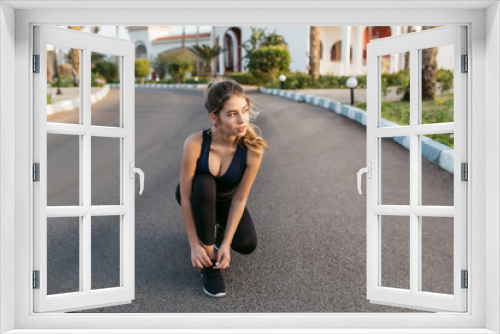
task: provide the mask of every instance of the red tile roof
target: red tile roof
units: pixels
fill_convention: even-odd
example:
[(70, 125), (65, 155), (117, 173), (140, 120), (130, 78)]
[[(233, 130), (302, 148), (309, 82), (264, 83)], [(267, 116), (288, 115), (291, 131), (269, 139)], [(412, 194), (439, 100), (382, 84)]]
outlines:
[[(173, 36), (170, 36), (158, 38), (154, 40), (153, 41), (153, 42), (167, 40), (173, 40), (182, 39), (182, 35), (177, 35)], [(196, 38), (196, 34), (186, 34), (185, 37), (187, 39), (192, 38)], [(204, 37), (208, 37), (212, 34), (208, 33), (200, 33), (199, 36), (200, 38)]]

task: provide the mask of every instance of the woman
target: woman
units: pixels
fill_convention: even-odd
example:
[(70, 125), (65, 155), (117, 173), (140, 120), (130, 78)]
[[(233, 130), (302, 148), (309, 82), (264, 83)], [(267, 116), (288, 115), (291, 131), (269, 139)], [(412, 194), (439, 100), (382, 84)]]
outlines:
[(239, 84), (231, 80), (218, 80), (209, 82), (205, 95), (205, 106), (208, 111), (212, 127), (192, 134), (185, 140), (181, 164), (180, 181), (176, 191), (176, 199), (181, 206), (186, 230), (191, 248), (191, 262), (193, 267), (202, 268), (203, 290), (212, 297), (225, 297), (226, 287), (221, 270), (229, 267), (231, 259), (230, 248), (242, 254), (250, 254), (255, 250), (257, 243), (255, 228), (246, 206), (247, 198), (260, 166), (263, 154), (263, 146), (269, 148), (267, 142), (255, 133), (256, 126), (248, 122), (258, 114), (251, 109), (250, 101)]

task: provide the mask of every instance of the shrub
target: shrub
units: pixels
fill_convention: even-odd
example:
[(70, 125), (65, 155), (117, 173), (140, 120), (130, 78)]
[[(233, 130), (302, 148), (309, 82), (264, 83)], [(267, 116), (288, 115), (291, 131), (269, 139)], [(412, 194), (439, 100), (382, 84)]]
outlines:
[(190, 60), (179, 58), (172, 60), (170, 64), (168, 66), (168, 70), (170, 74), (174, 79), (178, 83), (185, 81), (187, 76), (188, 72), (192, 71), (193, 67), (192, 63)]
[(106, 80), (98, 73), (91, 75), (91, 87), (102, 87), (106, 84)]
[(103, 76), (106, 81), (109, 82), (113, 82), (118, 80), (118, 72), (116, 64), (113, 62), (109, 62), (101, 59), (101, 60), (95, 62), (92, 66), (92, 73), (97, 73)]
[(150, 63), (148, 59), (142, 58), (138, 58), (140, 59), (135, 59), (135, 77), (137, 77), (141, 79), (141, 83), (144, 83), (144, 77), (148, 76), (150, 73)]
[(204, 84), (209, 82), (209, 79), (207, 78), (202, 77), (198, 77), (198, 81), (195, 80), (194, 77), (192, 77), (185, 80), (184, 83), (196, 84)]
[(264, 46), (250, 52), (249, 57), (248, 68), (257, 78), (267, 80), (276, 78), (281, 73), (289, 69), (290, 62), (291, 60), (289, 51), (284, 46)]
[(167, 54), (163, 52), (164, 53), (161, 53), (156, 57), (152, 63), (152, 66), (158, 78), (161, 80), (165, 77), (167, 73), (168, 63), (168, 58)]
[[(60, 75), (59, 76), (59, 87), (66, 88), (70, 88), (75, 87), (73, 77), (69, 76), (63, 76), (62, 74)], [(52, 84), (51, 82), (51, 87), (57, 87), (57, 77), (55, 77), (54, 76)]]
[(436, 81), (441, 84), (441, 89), (443, 94), (444, 93), (450, 90), (453, 86), (453, 82), (454, 76), (452, 71), (444, 69), (438, 69), (437, 72), (437, 76)]
[(261, 81), (257, 78), (250, 72), (235, 72), (233, 73), (226, 73), (225, 76), (232, 79), (240, 84), (249, 85), (257, 85), (261, 84)]

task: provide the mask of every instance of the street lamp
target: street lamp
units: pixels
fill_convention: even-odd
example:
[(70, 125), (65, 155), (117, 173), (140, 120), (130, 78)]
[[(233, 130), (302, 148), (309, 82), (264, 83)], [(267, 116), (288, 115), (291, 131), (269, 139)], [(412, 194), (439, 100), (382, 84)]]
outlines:
[(284, 83), (286, 79), (286, 76), (283, 74), (279, 76), (280, 86), (281, 89), (285, 88), (284, 87)]
[(355, 89), (357, 85), (357, 81), (355, 77), (350, 77), (347, 81), (346, 83), (347, 85), (351, 90), (351, 105), (354, 105), (354, 87)]

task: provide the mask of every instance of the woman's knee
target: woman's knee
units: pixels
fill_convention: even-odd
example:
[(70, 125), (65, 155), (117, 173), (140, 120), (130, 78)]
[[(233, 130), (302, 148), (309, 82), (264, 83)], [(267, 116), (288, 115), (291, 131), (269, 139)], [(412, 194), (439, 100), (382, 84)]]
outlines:
[[(196, 193), (197, 197), (205, 198), (209, 198), (213, 197), (216, 193), (216, 185), (214, 176), (203, 174), (195, 175), (192, 182), (192, 195)], [(176, 189), (175, 197), (179, 205), (181, 205), (180, 186), (180, 182)]]
[(241, 243), (237, 244), (233, 244), (231, 247), (233, 250), (243, 255), (247, 255), (253, 253), (257, 246), (257, 239), (255, 238), (248, 238), (248, 239)]
[(194, 196), (195, 193), (197, 197), (211, 198), (216, 195), (216, 185), (215, 178), (210, 175), (202, 174), (200, 175), (196, 175), (193, 179), (192, 190)]

